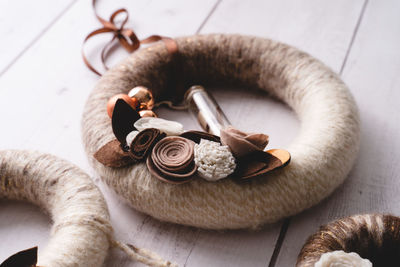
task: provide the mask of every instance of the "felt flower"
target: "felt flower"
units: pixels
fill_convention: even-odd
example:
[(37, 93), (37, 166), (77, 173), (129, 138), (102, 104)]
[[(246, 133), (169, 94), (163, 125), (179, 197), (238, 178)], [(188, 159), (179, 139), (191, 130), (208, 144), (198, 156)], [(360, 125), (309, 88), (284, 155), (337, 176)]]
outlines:
[(228, 146), (231, 150), (233, 155), (237, 158), (241, 158), (246, 156), (256, 151), (263, 151), (268, 143), (269, 139), (268, 135), (266, 135), (261, 133), (257, 134), (253, 133), (245, 133), (230, 126), (220, 131), (221, 143)]
[(196, 166), (194, 162), (194, 142), (186, 138), (175, 136), (170, 136), (159, 141), (154, 147), (151, 154), (147, 159), (147, 165), (150, 172), (155, 176), (161, 180), (172, 183), (182, 183), (188, 181), (196, 171)]
[(345, 267), (372, 267), (372, 263), (367, 259), (365, 259), (361, 258), (358, 254), (353, 252), (349, 253), (343, 252), (345, 251), (339, 250), (341, 251), (336, 251), (324, 253), (319, 260), (315, 263), (315, 267), (334, 267), (338, 266)]
[(201, 139), (199, 144), (196, 144), (194, 150), (194, 158), (197, 168), (199, 175), (203, 178), (209, 181), (216, 181), (220, 179), (225, 178), (235, 171), (236, 165), (235, 160), (232, 154), (227, 146), (223, 146), (219, 143), (203, 139)]
[(175, 136), (179, 135), (183, 133), (183, 125), (177, 122), (153, 117), (146, 117), (138, 119), (134, 124), (134, 126), (137, 130), (141, 131), (148, 128), (154, 128), (158, 129), (162, 132), (169, 136)]
[(154, 128), (150, 128), (142, 131), (137, 134), (133, 140), (130, 145), (130, 157), (136, 160), (137, 161), (141, 160), (146, 157), (153, 147), (161, 138), (165, 137), (165, 134), (160, 132), (160, 130)]

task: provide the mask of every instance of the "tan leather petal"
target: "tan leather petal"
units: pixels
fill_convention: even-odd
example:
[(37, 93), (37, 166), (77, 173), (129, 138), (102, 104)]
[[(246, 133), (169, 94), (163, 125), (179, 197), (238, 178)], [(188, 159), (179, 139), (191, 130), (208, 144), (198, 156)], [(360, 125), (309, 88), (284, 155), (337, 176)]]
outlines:
[(268, 143), (269, 138), (268, 135), (262, 134), (245, 133), (232, 127), (225, 128), (220, 131), (221, 139), (222, 144), (228, 146), (231, 150), (233, 155), (237, 158), (244, 157), (256, 151), (261, 151), (265, 148)]
[(104, 165), (108, 167), (112, 167), (117, 168), (126, 166), (134, 163), (135, 161), (130, 157), (129, 153), (124, 151), (121, 147), (121, 145), (119, 141), (118, 140), (114, 140), (109, 142), (102, 147), (94, 154), (94, 158)]

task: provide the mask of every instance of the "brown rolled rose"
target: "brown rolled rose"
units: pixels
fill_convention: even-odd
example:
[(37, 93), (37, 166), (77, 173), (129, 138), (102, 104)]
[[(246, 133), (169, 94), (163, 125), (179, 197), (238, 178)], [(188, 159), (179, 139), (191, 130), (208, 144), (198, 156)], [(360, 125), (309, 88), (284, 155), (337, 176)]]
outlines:
[(257, 134), (253, 133), (245, 133), (230, 126), (226, 128), (221, 130), (220, 133), (221, 143), (228, 146), (231, 150), (233, 155), (237, 158), (241, 158), (253, 153), (257, 151), (263, 151), (268, 143), (269, 139), (268, 135), (260, 133)]
[(167, 137), (159, 141), (154, 147), (151, 154), (147, 160), (147, 164), (148, 168), (153, 175), (162, 180), (173, 183), (180, 183), (188, 181), (196, 171), (196, 166), (194, 162), (194, 142), (186, 138), (175, 136)]
[(151, 150), (154, 145), (162, 138), (165, 137), (165, 134), (160, 132), (160, 130), (153, 128), (148, 128), (138, 133), (135, 137), (130, 145), (130, 157), (138, 161), (141, 160), (146, 157)]

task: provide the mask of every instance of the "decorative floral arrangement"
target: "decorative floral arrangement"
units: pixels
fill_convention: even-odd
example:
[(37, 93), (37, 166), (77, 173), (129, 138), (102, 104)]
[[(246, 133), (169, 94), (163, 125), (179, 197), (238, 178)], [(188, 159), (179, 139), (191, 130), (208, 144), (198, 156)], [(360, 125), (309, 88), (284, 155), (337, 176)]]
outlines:
[(120, 94), (111, 98), (107, 105), (107, 110), (112, 122), (112, 127), (116, 139), (108, 143), (98, 150), (93, 156), (106, 167), (120, 168), (141, 162), (145, 162), (149, 170), (154, 176), (163, 181), (175, 184), (185, 183), (195, 177), (200, 177), (210, 181), (216, 181), (227, 177), (239, 180), (245, 180), (259, 176), (273, 170), (287, 165), (290, 160), (290, 153), (280, 149), (264, 150), (268, 143), (269, 139), (268, 135), (257, 133), (256, 134), (243, 132), (230, 126), (220, 130), (220, 137), (206, 132), (196, 131), (184, 131), (183, 125), (177, 122), (158, 118), (152, 110), (154, 102), (151, 92), (145, 88), (140, 86), (133, 89), (128, 95)]

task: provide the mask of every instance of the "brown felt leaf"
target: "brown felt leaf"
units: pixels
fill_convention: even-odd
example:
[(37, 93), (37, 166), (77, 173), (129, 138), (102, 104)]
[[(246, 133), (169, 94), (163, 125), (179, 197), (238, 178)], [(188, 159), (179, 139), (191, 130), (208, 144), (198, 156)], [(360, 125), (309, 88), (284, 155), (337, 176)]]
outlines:
[(99, 162), (108, 167), (112, 167), (117, 168), (126, 166), (134, 163), (136, 161), (130, 157), (129, 153), (124, 151), (121, 146), (120, 142), (118, 140), (114, 140), (109, 142), (99, 149), (94, 155), (94, 156)]
[(182, 137), (193, 141), (196, 143), (200, 143), (200, 139), (204, 139), (220, 143), (220, 138), (217, 136), (209, 133), (198, 131), (187, 131), (180, 135)]
[[(257, 151), (245, 157), (240, 159), (237, 164), (237, 169), (235, 170), (234, 177), (240, 180), (245, 180), (259, 176), (267, 173), (277, 168), (287, 165), (290, 159), (290, 155), (287, 151), (283, 150), (270, 150), (275, 153), (261, 151)], [(277, 157), (276, 155), (281, 156), (283, 157)]]
[(0, 267), (35, 267), (37, 263), (37, 254), (38, 248), (34, 247), (23, 251), (21, 251), (13, 255), (8, 258), (2, 263), (1, 263)]
[(113, 132), (118, 141), (123, 145), (126, 145), (126, 136), (131, 132), (135, 130), (134, 124), (140, 117), (139, 113), (135, 110), (127, 103), (122, 99), (118, 99), (115, 105), (112, 116), (112, 126)]

